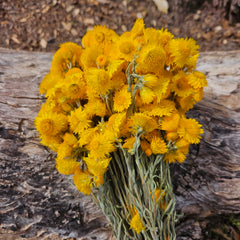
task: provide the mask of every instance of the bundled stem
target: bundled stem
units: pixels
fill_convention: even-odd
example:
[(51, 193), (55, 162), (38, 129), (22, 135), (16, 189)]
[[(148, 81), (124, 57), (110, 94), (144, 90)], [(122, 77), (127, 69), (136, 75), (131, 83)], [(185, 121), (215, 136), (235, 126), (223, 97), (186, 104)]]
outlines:
[[(135, 153), (136, 154), (132, 155), (122, 148), (113, 154), (112, 160), (109, 166), (109, 170), (105, 175), (105, 181), (96, 195), (98, 202), (104, 213), (108, 218), (111, 224), (117, 239), (126, 240), (130, 239), (149, 240), (174, 240), (176, 237), (174, 227), (176, 217), (175, 206), (175, 198), (173, 192), (169, 168), (169, 165), (163, 161), (164, 155), (153, 155), (149, 157), (144, 154), (137, 146)], [(144, 225), (145, 229), (138, 234), (134, 229), (130, 228), (130, 222), (134, 213), (134, 208), (136, 209)], [(157, 190), (159, 194), (156, 194)]]

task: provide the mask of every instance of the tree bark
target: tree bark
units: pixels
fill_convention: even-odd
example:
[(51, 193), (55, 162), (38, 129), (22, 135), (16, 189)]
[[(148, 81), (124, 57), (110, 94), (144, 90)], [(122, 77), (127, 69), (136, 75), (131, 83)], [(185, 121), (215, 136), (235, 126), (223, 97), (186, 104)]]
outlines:
[[(213, 230), (218, 226), (211, 226), (213, 219), (219, 227), (221, 221), (225, 221), (230, 222), (229, 219), (236, 214), (240, 223), (239, 215), (240, 211), (240, 63), (240, 51), (234, 51), (232, 52), (211, 52), (201, 54), (199, 59), (198, 70), (203, 72), (207, 76), (209, 87), (206, 88), (203, 100), (196, 105), (194, 109), (190, 111), (189, 116), (196, 118), (203, 126), (205, 132), (199, 146), (192, 146), (190, 153), (186, 161), (182, 164), (172, 166), (172, 176), (177, 198), (177, 210), (184, 214), (177, 227), (178, 239), (214, 239), (209, 236), (209, 231)], [(221, 237), (215, 239), (240, 239), (239, 228), (237, 228), (238, 233), (238, 237), (233, 236), (236, 233), (230, 233), (230, 238)]]
[[(20, 52), (0, 48), (0, 187), (1, 191), (0, 210), (0, 239), (96, 239), (103, 240), (112, 238), (111, 230), (106, 219), (89, 196), (85, 196), (77, 192), (70, 177), (63, 176), (56, 171), (52, 152), (41, 145), (33, 121), (39, 110), (44, 98), (39, 95), (38, 88), (43, 76), (50, 70), (52, 53)], [(204, 99), (189, 114), (197, 119), (203, 125), (205, 132), (200, 145), (191, 147), (190, 153), (186, 161), (182, 164), (171, 165), (172, 178), (177, 199), (177, 211), (184, 214), (179, 220), (176, 227), (179, 240), (196, 239), (208, 239), (209, 225), (214, 217), (219, 218), (240, 214), (240, 89), (240, 51), (234, 52), (212, 52), (200, 54), (198, 69), (207, 75), (209, 87), (205, 89)]]

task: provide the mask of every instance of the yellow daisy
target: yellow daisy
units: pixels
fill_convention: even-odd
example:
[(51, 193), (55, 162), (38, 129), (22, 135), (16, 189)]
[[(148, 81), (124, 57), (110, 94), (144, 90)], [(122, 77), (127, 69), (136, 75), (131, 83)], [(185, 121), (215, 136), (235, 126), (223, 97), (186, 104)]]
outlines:
[(138, 234), (142, 231), (145, 231), (145, 227), (143, 222), (137, 210), (135, 208), (135, 213), (130, 222), (130, 229), (134, 229), (137, 234)]
[(52, 88), (47, 91), (46, 96), (47, 97), (49, 101), (55, 102), (54, 104), (58, 103), (62, 104), (62, 103), (66, 102), (67, 99), (62, 90), (61, 85), (64, 83), (59, 83), (57, 84)]
[(97, 61), (98, 57), (102, 55), (103, 51), (97, 47), (95, 46), (93, 46), (93, 47), (85, 49), (84, 50), (81, 56), (81, 62), (85, 71), (86, 70), (89, 68), (93, 67), (97, 67)]
[(57, 114), (49, 111), (50, 112), (44, 112), (40, 111), (38, 115), (35, 119), (35, 124), (37, 131), (41, 134), (39, 135), (44, 135), (53, 136), (65, 131), (67, 128), (67, 119), (65, 115), (61, 114)]
[(114, 139), (109, 138), (107, 134), (103, 133), (95, 133), (90, 142), (86, 147), (91, 153), (91, 156), (95, 158), (104, 158), (106, 154), (107, 155), (114, 151), (115, 149), (114, 143)]
[(163, 100), (158, 104), (150, 104), (153, 106), (147, 112), (146, 110), (146, 114), (150, 116), (159, 116), (157, 117), (170, 116), (172, 114), (175, 109), (175, 103), (173, 101), (167, 100)]
[(113, 30), (111, 30), (104, 26), (98, 25), (91, 30), (88, 30), (88, 31), (84, 36), (82, 39), (82, 46), (83, 44), (84, 48), (88, 48), (94, 46), (103, 46), (109, 44), (111, 44), (112, 41), (117, 41), (115, 40), (119, 37), (118, 36)]
[(206, 78), (206, 76), (202, 73), (198, 71), (194, 71), (194, 72), (188, 75), (188, 82), (192, 87), (196, 89), (204, 87), (207, 87), (208, 85)]
[(99, 68), (104, 68), (107, 64), (108, 60), (106, 55), (102, 54), (98, 56), (96, 60), (96, 63)]
[(148, 44), (153, 44), (162, 45), (160, 46), (165, 47), (168, 43), (173, 37), (173, 35), (166, 29), (157, 30), (153, 28), (147, 28), (145, 29), (144, 30), (144, 35), (145, 43)]
[(151, 88), (153, 88), (159, 85), (160, 80), (161, 81), (157, 75), (149, 74), (147, 74), (143, 76), (144, 80), (144, 86)]
[(149, 142), (145, 140), (141, 140), (140, 145), (143, 152), (146, 152), (144, 153), (148, 156), (151, 156), (152, 154), (152, 152)]
[(176, 111), (175, 113), (174, 111), (172, 115), (163, 117), (162, 121), (161, 122), (161, 130), (163, 130), (171, 132), (175, 132), (177, 131), (180, 118), (180, 116), (178, 112)]
[(97, 94), (105, 95), (110, 90), (112, 86), (111, 85), (110, 77), (107, 71), (103, 70), (104, 69), (91, 68), (89, 69), (88, 70), (86, 80), (88, 85), (97, 92), (99, 93)]
[(96, 177), (95, 175), (94, 182), (95, 186), (98, 187), (104, 183), (104, 175), (97, 175)]
[(70, 116), (68, 116), (68, 120), (70, 125), (71, 132), (72, 131), (75, 133), (81, 134), (83, 131), (89, 127), (91, 122), (88, 117), (88, 114), (80, 107), (71, 112)]
[(76, 146), (77, 144), (78, 138), (77, 140), (76, 136), (72, 133), (66, 132), (68, 133), (65, 133), (64, 137), (63, 135), (64, 142), (71, 146)]
[(73, 100), (65, 100), (64, 102), (60, 103), (56, 101), (55, 103), (56, 103), (52, 110), (54, 113), (63, 114), (67, 114), (71, 112), (72, 108), (72, 107), (74, 104)]
[(128, 149), (129, 152), (132, 153), (133, 153), (134, 148), (134, 144), (136, 140), (136, 137), (131, 137), (127, 138), (124, 142), (124, 143), (122, 147)]
[(137, 52), (138, 51), (137, 47), (138, 43), (136, 40), (134, 40), (130, 37), (123, 35), (122, 35), (117, 42), (117, 47), (116, 45), (118, 52), (118, 58), (123, 59), (129, 62), (131, 62), (132, 61), (134, 56)]
[(66, 78), (71, 75), (77, 73), (82, 73), (82, 70), (80, 68), (74, 67), (70, 69), (66, 72), (65, 77)]
[(146, 45), (142, 47), (136, 59), (137, 66), (136, 67), (136, 72), (139, 73), (143, 74), (150, 73), (157, 73), (163, 71), (166, 61), (166, 53), (162, 47), (158, 45)]
[(87, 164), (88, 170), (91, 173), (95, 176), (103, 175), (107, 170), (109, 163), (111, 160), (111, 158), (109, 157), (103, 156), (105, 157), (95, 157), (90, 153), (88, 156), (83, 158), (84, 162)]
[(171, 163), (175, 163), (177, 160), (179, 163), (183, 163), (186, 158), (186, 155), (179, 150), (174, 150), (176, 151), (170, 151), (166, 153), (163, 160), (168, 163), (170, 164)]
[(167, 131), (165, 135), (165, 139), (168, 141), (171, 141), (172, 142), (178, 139), (179, 137), (177, 133), (178, 132), (169, 132)]
[(121, 71), (116, 71), (118, 72), (114, 72), (114, 74), (112, 76), (112, 89), (117, 90), (123, 89), (122, 88), (123, 86), (127, 84), (127, 80), (126, 75), (125, 73)]
[[(110, 60), (107, 66), (107, 70), (109, 74), (112, 79), (113, 82), (115, 80), (113, 79), (115, 76), (115, 79), (118, 78), (118, 75), (121, 74), (122, 71), (125, 63), (125, 60), (118, 59), (116, 60)], [(126, 76), (125, 77), (126, 79)]]
[(73, 150), (72, 146), (69, 145), (65, 142), (64, 142), (60, 144), (57, 151), (57, 158), (60, 159), (64, 159), (70, 157), (71, 157), (71, 155)]
[(52, 151), (57, 152), (59, 146), (62, 142), (62, 138), (59, 136), (58, 135), (56, 136), (42, 135), (41, 138), (41, 144), (50, 148)]
[(69, 42), (61, 44), (59, 50), (54, 54), (51, 67), (51, 74), (52, 72), (53, 76), (57, 76), (64, 77), (66, 72), (71, 68), (80, 66), (80, 64), (79, 60), (81, 55), (83, 51), (82, 47), (81, 47), (76, 44), (71, 42)]
[(171, 79), (171, 75), (164, 73), (162, 75), (161, 73), (158, 77), (159, 81), (158, 79), (157, 85), (153, 87), (153, 90), (155, 94), (157, 97), (157, 102), (159, 103), (160, 101), (168, 96), (168, 92), (170, 84), (169, 84)]
[(193, 107), (196, 102), (194, 98), (193, 94), (190, 95), (186, 97), (178, 97), (176, 98), (180, 108), (178, 108), (180, 112), (181, 111), (183, 113), (184, 113), (193, 108)]
[(120, 133), (124, 128), (124, 124), (126, 121), (126, 113), (124, 112), (122, 113), (116, 113), (112, 115), (111, 116), (108, 121), (108, 129), (113, 132), (114, 135), (117, 139), (120, 135)]
[(190, 143), (198, 144), (200, 142), (201, 136), (199, 135), (203, 134), (203, 130), (201, 127), (202, 125), (198, 123), (195, 119), (191, 119), (181, 118), (179, 122), (179, 126), (177, 130), (178, 135), (189, 142)]
[(100, 96), (98, 91), (91, 86), (87, 84), (86, 90), (87, 98), (89, 101), (95, 101), (96, 99), (99, 100), (101, 99), (101, 96)]
[(153, 154), (163, 154), (167, 152), (168, 150), (167, 146), (165, 142), (162, 138), (158, 137), (153, 137), (151, 143), (151, 149)]
[(86, 112), (90, 117), (97, 116), (103, 117), (105, 116), (107, 111), (106, 106), (106, 104), (100, 99), (95, 99), (94, 101), (90, 101), (86, 104), (84, 106)]
[(83, 77), (83, 73), (81, 72), (82, 73), (77, 73), (69, 75), (65, 80), (65, 81), (61, 88), (62, 88), (62, 92), (65, 94), (66, 98), (71, 99), (82, 99), (86, 98), (86, 85), (85, 81)]
[(194, 91), (194, 93), (193, 97), (196, 102), (200, 102), (202, 100), (203, 96), (203, 88), (199, 88), (201, 89), (197, 89), (197, 91)]
[(147, 87), (144, 87), (140, 88), (140, 96), (142, 100), (142, 101), (144, 104), (148, 104), (152, 102), (156, 96), (154, 92), (154, 91)]
[(113, 108), (115, 112), (121, 112), (127, 109), (130, 105), (132, 101), (131, 92), (128, 92), (128, 87), (126, 84), (122, 89), (116, 92), (113, 98)]
[(173, 58), (173, 62), (177, 67), (182, 68), (185, 66), (189, 66), (194, 68), (196, 65), (196, 63), (198, 55), (198, 50), (199, 46), (197, 45), (195, 40), (191, 39), (185, 39), (181, 38), (179, 39), (174, 39), (170, 40), (168, 48), (170, 56)]
[(95, 134), (98, 130), (97, 128), (88, 128), (86, 129), (79, 134), (79, 138), (78, 143), (80, 147), (82, 147), (87, 144), (89, 144)]
[(56, 168), (59, 172), (60, 173), (66, 175), (70, 175), (75, 173), (73, 172), (75, 172), (77, 168), (79, 168), (80, 163), (78, 161), (77, 163), (75, 159), (68, 159), (56, 158)]
[(177, 161), (180, 163), (184, 162), (184, 161), (186, 158), (186, 153), (187, 155), (189, 151), (189, 147), (190, 143), (184, 139), (182, 138), (181, 138), (177, 140), (174, 145), (174, 148), (166, 153), (164, 158), (164, 162), (165, 161), (169, 163), (173, 163)]
[(84, 194), (89, 195), (92, 191), (91, 192), (92, 182), (92, 177), (88, 171), (82, 171), (79, 167), (75, 170), (74, 174), (73, 179), (75, 185), (78, 190)]
[(181, 150), (182, 153), (187, 154), (188, 154), (189, 150), (190, 143), (183, 138), (179, 138), (175, 143), (176, 144), (174, 144), (176, 148), (177, 146), (177, 149)]
[(146, 133), (151, 132), (154, 130), (159, 128), (159, 127), (155, 119), (143, 113), (135, 113), (128, 121), (131, 129), (130, 131), (135, 135), (137, 132), (139, 130)]
[(188, 75), (183, 71), (181, 71), (175, 75), (172, 80), (171, 88), (175, 95), (179, 96), (180, 97), (186, 97), (192, 94), (194, 91), (190, 84), (188, 82)]
[(39, 90), (40, 94), (44, 94), (52, 88), (53, 88), (58, 81), (59, 80), (58, 78), (53, 76), (50, 71), (49, 73), (45, 75), (45, 76), (41, 82), (39, 88)]

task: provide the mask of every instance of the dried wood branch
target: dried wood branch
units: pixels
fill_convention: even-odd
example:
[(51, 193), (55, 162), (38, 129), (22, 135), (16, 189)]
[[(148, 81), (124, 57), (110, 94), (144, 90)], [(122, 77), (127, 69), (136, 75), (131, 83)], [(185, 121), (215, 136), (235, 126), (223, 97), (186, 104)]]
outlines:
[[(41, 104), (45, 100), (38, 94), (38, 86), (44, 75), (49, 71), (52, 53), (20, 52), (4, 49), (0, 49), (0, 187), (1, 191), (0, 212), (0, 239), (64, 239), (73, 237), (81, 239), (96, 239), (103, 240), (112, 238), (111, 230), (106, 219), (90, 198), (77, 193), (69, 178), (59, 174), (55, 169), (53, 155), (49, 150), (41, 146), (33, 122)], [(206, 74), (210, 85), (205, 91), (204, 99), (189, 113), (204, 125), (205, 132), (200, 146), (193, 146), (188, 158), (183, 164), (173, 165), (171, 171), (177, 199), (177, 211), (184, 213), (177, 226), (178, 239), (204, 239), (204, 232), (210, 218), (230, 214), (240, 214), (240, 83), (240, 51), (232, 52), (212, 52), (200, 54), (198, 69)]]

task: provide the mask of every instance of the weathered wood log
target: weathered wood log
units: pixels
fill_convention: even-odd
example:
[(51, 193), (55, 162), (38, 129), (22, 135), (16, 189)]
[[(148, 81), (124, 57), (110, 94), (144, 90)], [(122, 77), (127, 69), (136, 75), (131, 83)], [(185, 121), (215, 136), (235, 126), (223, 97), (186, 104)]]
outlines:
[[(20, 52), (0, 48), (0, 181), (1, 195), (0, 202), (0, 239), (72, 239), (96, 239), (103, 240), (112, 238), (111, 230), (106, 219), (90, 197), (79, 194), (75, 189), (70, 178), (56, 172), (52, 153), (40, 144), (33, 122), (43, 100), (38, 91), (39, 84), (45, 74), (49, 71), (52, 53)], [(235, 52), (219, 52), (201, 53), (199, 60), (198, 69), (208, 75), (209, 87), (205, 89), (204, 99), (189, 114), (195, 117), (204, 127), (205, 132), (199, 146), (193, 146), (187, 160), (182, 164), (173, 165), (171, 170), (175, 193), (177, 198), (177, 211), (184, 214), (180, 219), (177, 225), (178, 239), (208, 239), (208, 227), (213, 218), (240, 214), (240, 64), (240, 51)]]
[[(177, 197), (177, 209), (185, 215), (177, 227), (179, 239), (214, 239), (207, 237), (207, 227), (213, 220), (217, 223), (229, 218), (233, 214), (240, 214), (240, 51), (236, 52), (214, 52), (204, 53), (200, 55), (198, 69), (207, 75), (209, 87), (205, 89), (204, 99), (188, 114), (198, 119), (203, 126), (205, 132), (202, 140), (198, 148), (193, 146), (188, 158), (182, 165), (174, 165), (172, 169), (172, 175), (175, 188), (175, 193)], [(240, 235), (237, 238), (232, 235), (228, 238), (221, 237), (217, 239), (239, 239)], [(190, 233), (190, 238), (186, 238), (187, 228)]]

